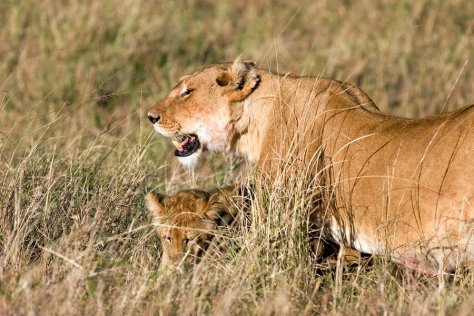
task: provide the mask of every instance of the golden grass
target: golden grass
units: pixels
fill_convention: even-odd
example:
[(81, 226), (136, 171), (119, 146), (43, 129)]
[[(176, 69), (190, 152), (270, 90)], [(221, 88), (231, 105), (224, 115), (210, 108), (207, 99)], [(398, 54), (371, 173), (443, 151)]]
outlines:
[(468, 270), (441, 279), (417, 275), (399, 268), (383, 258), (374, 258), (371, 263), (347, 269), (325, 263), (317, 272), (308, 255), (304, 215), (308, 208), (299, 182), (287, 189), (282, 185), (259, 188), (252, 210), (254, 221), (237, 232), (218, 239), (229, 248), (219, 256), (209, 256), (197, 269), (180, 273), (159, 270), (160, 247), (144, 204), (144, 194), (150, 190), (174, 192), (182, 188), (196, 187), (209, 188), (233, 181), (239, 160), (225, 155), (210, 154), (194, 174), (183, 170), (177, 164), (166, 141), (155, 135), (145, 117), (145, 110), (164, 95), (180, 75), (207, 63), (234, 59), (238, 55), (256, 60), (261, 66), (284, 72), (319, 75), (358, 84), (385, 112), (412, 117), (434, 114), (473, 102), (474, 3), (470, 1), (342, 1), (208, 1), (38, 1), (3, 1), (0, 5), (0, 231), (0, 314), (319, 314), (451, 314), (455, 311), (467, 315), (472, 308), (474, 278)]

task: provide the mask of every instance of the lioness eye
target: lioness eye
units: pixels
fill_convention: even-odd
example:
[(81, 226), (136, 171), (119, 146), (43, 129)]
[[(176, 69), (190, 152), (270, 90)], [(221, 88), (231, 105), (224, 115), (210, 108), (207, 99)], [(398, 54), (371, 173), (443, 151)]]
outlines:
[(183, 97), (190, 95), (193, 90), (185, 88), (181, 91), (180, 96)]

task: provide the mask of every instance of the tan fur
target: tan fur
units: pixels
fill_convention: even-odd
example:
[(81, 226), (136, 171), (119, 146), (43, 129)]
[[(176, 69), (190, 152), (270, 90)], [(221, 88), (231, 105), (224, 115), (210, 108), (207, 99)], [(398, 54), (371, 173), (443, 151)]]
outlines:
[[(257, 165), (262, 174), (274, 178), (282, 164), (298, 170), (306, 168), (324, 184), (320, 193), (323, 201), (321, 226), (326, 227), (328, 236), (337, 242), (366, 253), (391, 255), (394, 260), (417, 270), (429, 272), (455, 268), (460, 261), (474, 259), (474, 244), (471, 240), (474, 216), (474, 106), (467, 106), (456, 111), (416, 120), (394, 117), (381, 113), (370, 98), (361, 90), (350, 84), (328, 79), (283, 75), (256, 68), (253, 63), (236, 60), (233, 64), (227, 63), (208, 66), (188, 76), (175, 87), (165, 99), (149, 110), (150, 115), (160, 115), (162, 120), (154, 125), (158, 132), (168, 137), (188, 133), (197, 134), (204, 149), (235, 152), (244, 156)], [(185, 83), (195, 90), (185, 100), (177, 94)]]
[(173, 196), (156, 195), (150, 192), (146, 197), (146, 204), (153, 217), (157, 232), (160, 238), (163, 250), (162, 259), (162, 265), (167, 266), (177, 266), (188, 263), (196, 263), (200, 258), (212, 239), (218, 222), (223, 221), (228, 221), (228, 216), (232, 216), (231, 209), (226, 203), (226, 195), (231, 193), (227, 191), (217, 190), (211, 192), (207, 192), (199, 190), (188, 190), (180, 192)]

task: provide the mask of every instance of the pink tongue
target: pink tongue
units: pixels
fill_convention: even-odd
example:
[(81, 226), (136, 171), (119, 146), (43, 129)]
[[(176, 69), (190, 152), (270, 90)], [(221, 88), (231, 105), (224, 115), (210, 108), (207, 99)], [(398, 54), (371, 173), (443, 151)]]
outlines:
[(176, 146), (179, 151), (182, 151), (183, 150), (183, 146), (189, 141), (189, 138), (185, 138), (185, 140), (184, 140), (180, 143), (176, 143)]

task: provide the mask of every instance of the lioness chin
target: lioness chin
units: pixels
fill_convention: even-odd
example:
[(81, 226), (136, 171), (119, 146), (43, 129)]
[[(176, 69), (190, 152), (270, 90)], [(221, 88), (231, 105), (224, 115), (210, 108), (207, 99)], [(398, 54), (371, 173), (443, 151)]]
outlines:
[(235, 152), (246, 157), (266, 179), (271, 180), (282, 170), (288, 171), (305, 169), (322, 183), (319, 194), (322, 201), (317, 224), (325, 228), (326, 238), (364, 253), (387, 254), (394, 260), (410, 268), (429, 273), (453, 269), (461, 262), (474, 260), (473, 224), (474, 216), (474, 106), (467, 106), (456, 111), (416, 120), (394, 117), (381, 113), (371, 99), (360, 89), (350, 84), (328, 79), (284, 75), (257, 68), (253, 62), (244, 62), (239, 59), (232, 63), (210, 65), (182, 78), (166, 97), (149, 110), (148, 117), (157, 132), (172, 139), (176, 148), (175, 154), (184, 164), (193, 165), (203, 150)]

